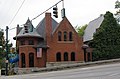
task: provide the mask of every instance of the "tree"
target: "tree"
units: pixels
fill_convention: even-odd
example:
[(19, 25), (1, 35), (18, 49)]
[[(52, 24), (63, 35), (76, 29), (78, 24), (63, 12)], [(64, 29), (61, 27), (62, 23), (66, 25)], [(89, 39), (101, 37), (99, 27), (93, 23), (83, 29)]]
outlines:
[(118, 58), (120, 57), (120, 26), (117, 22), (115, 18), (114, 18), (112, 13), (108, 11), (104, 16), (104, 19), (99, 29), (96, 30), (98, 31), (94, 34), (92, 42), (91, 43), (93, 44), (89, 44), (94, 48), (93, 55), (93, 60), (101, 60), (105, 59)]
[(1, 45), (0, 50), (0, 66), (2, 66), (3, 59), (5, 56), (5, 51), (4, 50), (5, 46), (4, 33), (1, 29), (0, 32), (0, 47)]
[(74, 28), (78, 31), (76, 32), (78, 32), (79, 36), (83, 36), (84, 34), (84, 30), (86, 29), (87, 25), (86, 23), (86, 25)]
[[(0, 28), (0, 68), (3, 67), (5, 67), (5, 60), (6, 56), (5, 45), (4, 33)], [(13, 45), (11, 42), (10, 44), (8, 40), (9, 45), (8, 43), (8, 55), (10, 53), (10, 49)]]

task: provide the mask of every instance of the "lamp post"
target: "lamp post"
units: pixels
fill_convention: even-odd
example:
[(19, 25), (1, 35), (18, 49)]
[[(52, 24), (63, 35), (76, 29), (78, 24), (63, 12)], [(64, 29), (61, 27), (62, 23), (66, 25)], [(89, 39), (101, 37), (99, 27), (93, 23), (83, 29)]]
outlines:
[(82, 47), (84, 51), (84, 60), (86, 63), (86, 52), (87, 54), (86, 50), (89, 46), (85, 44), (82, 46)]
[(5, 75), (8, 76), (8, 29), (9, 29), (7, 25), (6, 28), (6, 46), (5, 44), (6, 50), (6, 59), (5, 64), (6, 62), (6, 69), (5, 67), (6, 72)]

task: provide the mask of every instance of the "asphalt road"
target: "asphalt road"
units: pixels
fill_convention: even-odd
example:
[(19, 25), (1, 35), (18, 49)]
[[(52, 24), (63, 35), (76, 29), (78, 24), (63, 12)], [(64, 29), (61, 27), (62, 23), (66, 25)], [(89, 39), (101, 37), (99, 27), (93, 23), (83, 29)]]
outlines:
[(39, 73), (29, 74), (23, 75), (7, 76), (8, 77), (4, 76), (0, 76), (2, 77), (0, 79), (120, 79), (120, 63), (113, 63), (115, 64), (111, 64), (96, 66), (81, 68), (72, 69), (68, 70), (56, 71), (49, 72)]

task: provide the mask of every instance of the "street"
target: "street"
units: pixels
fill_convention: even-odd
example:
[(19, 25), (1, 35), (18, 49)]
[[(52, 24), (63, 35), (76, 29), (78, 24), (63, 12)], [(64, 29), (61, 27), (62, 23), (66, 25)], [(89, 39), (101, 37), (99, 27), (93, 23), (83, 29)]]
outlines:
[(67, 70), (58, 71), (46, 72), (41, 73), (27, 74), (23, 75), (7, 76), (1, 76), (1, 77), (0, 79), (120, 79), (120, 63), (115, 63), (113, 64), (101, 65), (89, 67), (79, 68)]

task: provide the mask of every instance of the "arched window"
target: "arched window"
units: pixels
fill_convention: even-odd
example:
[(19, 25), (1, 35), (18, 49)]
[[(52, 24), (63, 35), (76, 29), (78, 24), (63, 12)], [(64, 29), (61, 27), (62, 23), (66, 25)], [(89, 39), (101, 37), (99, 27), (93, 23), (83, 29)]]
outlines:
[(21, 53), (21, 67), (24, 68), (26, 66), (25, 61), (25, 54), (23, 53)]
[(72, 33), (73, 32), (69, 32), (69, 41), (72, 41), (73, 40)]
[(67, 32), (65, 30), (64, 35), (64, 41), (67, 41)]
[(58, 41), (61, 41), (62, 39), (62, 34), (60, 30), (58, 33)]
[(29, 53), (29, 67), (34, 67), (34, 53)]
[(56, 61), (61, 61), (61, 53), (59, 51), (56, 55)]
[(68, 61), (68, 53), (66, 51), (64, 54), (64, 61)]
[(71, 61), (75, 61), (75, 53), (73, 51), (71, 54)]

